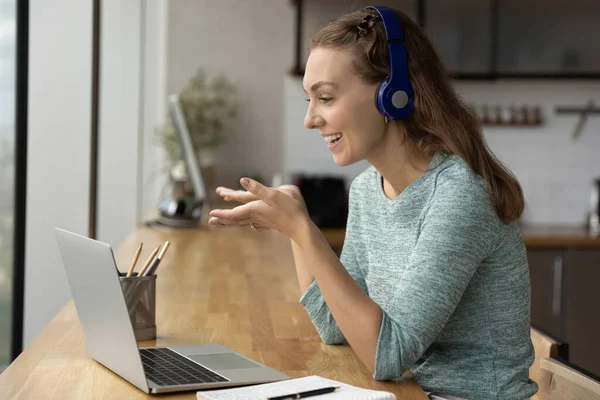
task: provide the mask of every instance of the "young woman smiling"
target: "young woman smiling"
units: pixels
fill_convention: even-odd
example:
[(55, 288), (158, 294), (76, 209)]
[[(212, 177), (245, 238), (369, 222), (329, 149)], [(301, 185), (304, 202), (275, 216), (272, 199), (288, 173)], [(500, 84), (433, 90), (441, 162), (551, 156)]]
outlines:
[[(337, 166), (346, 166), (365, 159), (372, 165), (351, 183), (345, 244), (339, 259), (308, 215), (298, 188), (290, 185), (272, 189), (247, 178), (240, 180), (246, 192), (220, 187), (216, 189), (225, 200), (244, 203), (231, 210), (212, 210), (210, 225), (249, 226), (257, 231), (276, 229), (291, 238), (299, 285), (303, 294), (301, 300), (323, 341), (328, 344), (348, 343), (378, 381), (399, 378), (407, 369), (431, 398), (464, 399), (525, 399), (536, 393), (538, 385), (528, 378), (528, 370), (535, 357), (530, 337), (530, 286), (525, 247), (516, 221), (525, 207), (520, 185), (487, 148), (477, 119), (457, 96), (442, 64), (422, 29), (401, 12), (382, 8), (369, 8), (341, 16), (324, 27), (314, 38), (303, 82), (309, 100), (304, 126), (321, 132)], [(393, 88), (395, 94), (386, 97), (386, 79), (401, 80), (406, 75), (405, 89)], [(413, 107), (406, 115), (396, 118), (385, 110), (393, 103), (394, 108)], [(403, 39), (387, 37), (401, 28)]]

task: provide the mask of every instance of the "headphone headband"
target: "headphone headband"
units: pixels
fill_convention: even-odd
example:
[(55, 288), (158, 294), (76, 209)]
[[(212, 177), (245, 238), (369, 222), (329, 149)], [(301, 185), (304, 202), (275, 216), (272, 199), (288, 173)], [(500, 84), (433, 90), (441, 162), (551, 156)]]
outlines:
[(388, 46), (390, 62), (390, 75), (380, 86), (377, 91), (375, 100), (377, 107), (382, 114), (390, 119), (403, 119), (411, 115), (414, 110), (414, 91), (409, 79), (407, 54), (404, 41), (404, 37), (401, 25), (395, 11), (388, 7), (382, 7), (368, 6), (364, 9), (371, 9), (377, 12), (382, 20), (386, 34), (386, 39)]

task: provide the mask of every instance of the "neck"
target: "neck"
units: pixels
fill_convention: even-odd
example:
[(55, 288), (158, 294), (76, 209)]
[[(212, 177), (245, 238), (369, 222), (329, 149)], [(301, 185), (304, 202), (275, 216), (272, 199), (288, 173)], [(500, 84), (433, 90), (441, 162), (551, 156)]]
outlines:
[(396, 197), (413, 182), (417, 179), (428, 169), (433, 156), (431, 155), (423, 155), (412, 146), (408, 145), (408, 139), (404, 140), (405, 134), (399, 130), (396, 123), (390, 122), (386, 127), (387, 131), (381, 144), (372, 153), (366, 160), (376, 168), (383, 178), (383, 184), (384, 190), (387, 196), (392, 199)]

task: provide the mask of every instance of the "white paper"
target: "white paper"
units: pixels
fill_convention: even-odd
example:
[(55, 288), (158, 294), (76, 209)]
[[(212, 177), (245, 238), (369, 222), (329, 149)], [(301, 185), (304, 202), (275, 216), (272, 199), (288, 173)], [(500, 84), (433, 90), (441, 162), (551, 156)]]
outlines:
[(272, 383), (236, 388), (202, 391), (197, 391), (197, 399), (202, 400), (264, 400), (266, 397), (283, 395), (333, 386), (341, 386), (341, 388), (334, 392), (316, 396), (308, 397), (312, 400), (341, 400), (345, 399), (364, 400), (395, 400), (397, 396), (388, 392), (363, 389), (332, 380), (317, 376), (310, 376)]

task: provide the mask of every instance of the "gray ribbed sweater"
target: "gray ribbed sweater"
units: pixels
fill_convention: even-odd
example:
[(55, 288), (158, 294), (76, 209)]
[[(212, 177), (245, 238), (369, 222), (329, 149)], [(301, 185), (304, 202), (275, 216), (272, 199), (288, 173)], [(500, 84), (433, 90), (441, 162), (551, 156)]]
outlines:
[[(400, 377), (407, 368), (424, 390), (471, 399), (525, 399), (537, 392), (537, 384), (528, 378), (528, 369), (534, 358), (530, 334), (530, 282), (525, 248), (517, 223), (503, 224), (493, 210), (484, 182), (457, 156), (437, 153), (431, 162), (430, 169), (405, 189), (397, 198), (390, 200), (383, 191), (381, 176), (374, 167), (370, 167), (353, 181), (350, 191), (350, 208), (345, 241), (341, 256), (342, 263), (360, 286), (383, 310), (383, 318), (377, 346), (374, 379), (389, 380)], [(323, 341), (328, 344), (344, 343), (345, 339), (326, 305), (317, 283), (313, 282), (300, 299)]]

